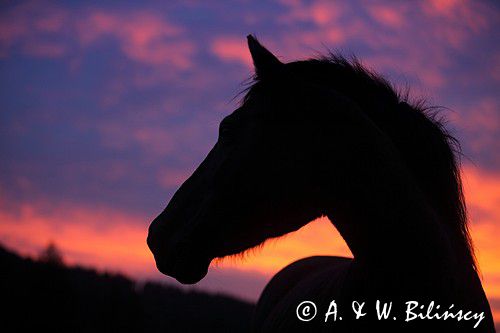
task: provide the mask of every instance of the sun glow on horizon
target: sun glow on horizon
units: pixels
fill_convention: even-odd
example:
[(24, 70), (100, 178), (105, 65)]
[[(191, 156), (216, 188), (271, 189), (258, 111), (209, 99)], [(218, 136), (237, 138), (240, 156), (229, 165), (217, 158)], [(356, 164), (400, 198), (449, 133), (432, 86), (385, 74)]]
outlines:
[[(154, 277), (158, 278), (153, 258), (146, 245), (147, 224), (150, 219), (144, 216), (133, 216), (108, 209), (85, 209), (81, 207), (62, 206), (52, 214), (41, 213), (28, 204), (16, 215), (0, 211), (0, 241), (23, 254), (34, 256), (50, 242), (54, 242), (61, 249), (67, 263), (85, 265), (104, 270), (120, 271), (137, 278)], [(248, 253), (243, 258), (238, 256), (215, 261), (211, 267), (220, 272), (227, 270), (239, 271), (250, 276), (257, 274), (268, 278), (293, 261), (312, 255), (327, 255), (352, 256), (345, 242), (327, 218), (323, 217), (313, 221), (296, 232), (266, 242), (264, 246)], [(495, 204), (500, 201), (500, 175), (486, 172), (468, 166), (464, 171), (464, 183), (467, 202), (472, 216), (471, 231), (476, 249), (477, 257), (483, 278), (484, 287), (489, 297), (500, 298), (500, 263), (497, 259), (500, 252), (500, 244), (496, 241), (500, 235), (500, 231), (496, 225), (500, 218), (500, 205)], [(136, 221), (145, 221), (144, 225), (138, 225)]]

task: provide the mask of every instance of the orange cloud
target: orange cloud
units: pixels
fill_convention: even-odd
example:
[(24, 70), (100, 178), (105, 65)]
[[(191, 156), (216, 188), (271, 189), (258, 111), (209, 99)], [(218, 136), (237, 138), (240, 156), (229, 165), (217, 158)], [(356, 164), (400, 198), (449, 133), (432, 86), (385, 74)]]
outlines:
[(490, 297), (500, 298), (500, 262), (497, 257), (500, 252), (500, 243), (497, 241), (500, 236), (500, 229), (498, 225), (500, 221), (500, 174), (481, 170), (468, 165), (464, 171), (464, 178), (463, 176), (465, 194), (471, 217), (471, 231), (476, 249), (476, 254), (484, 280), (484, 286), (487, 293)]
[(335, 255), (353, 257), (345, 242), (331, 223), (325, 216), (310, 223), (294, 233), (285, 236), (281, 238), (269, 240), (262, 248), (258, 248), (243, 258), (237, 256), (228, 258), (218, 262), (217, 265), (251, 271), (256, 271), (270, 277), (282, 268), (296, 260), (309, 256), (318, 255)]
[[(147, 232), (147, 219), (143, 216), (133, 216), (106, 209), (74, 207), (59, 207), (58, 211), (50, 214), (43, 213), (33, 206), (24, 205), (18, 214), (10, 214), (6, 212), (0, 212), (0, 239), (6, 244), (14, 248), (22, 254), (34, 256), (51, 241), (55, 242), (62, 251), (66, 260), (70, 264), (81, 264), (103, 269), (125, 272), (137, 276), (155, 266), (145, 243)], [(144, 221), (143, 226), (137, 222)]]
[[(45, 213), (31, 205), (24, 205), (18, 214), (0, 212), (0, 240), (22, 252), (33, 255), (46, 245), (51, 239), (59, 245), (71, 263), (82, 263), (102, 268), (109, 268), (119, 270), (135, 275), (141, 275), (145, 271), (152, 271), (154, 265), (145, 243), (148, 222), (153, 216), (130, 215), (109, 209), (62, 206), (56, 211), (49, 214)], [(490, 296), (500, 297), (500, 264), (496, 257), (500, 251), (500, 245), (496, 240), (500, 235), (497, 223), (500, 219), (500, 174), (487, 172), (466, 166), (464, 170), (464, 182), (467, 200), (473, 216), (472, 233), (478, 252), (478, 258), (484, 278), (486, 290)], [(261, 249), (243, 258), (230, 258), (216, 264), (219, 269), (236, 269), (242, 271), (257, 272), (270, 276), (294, 260), (313, 255), (333, 255), (352, 256), (344, 241), (327, 218), (320, 218), (294, 233), (277, 240), (271, 240)], [(173, 179), (167, 179), (168, 184), (179, 180), (185, 176), (175, 174)]]

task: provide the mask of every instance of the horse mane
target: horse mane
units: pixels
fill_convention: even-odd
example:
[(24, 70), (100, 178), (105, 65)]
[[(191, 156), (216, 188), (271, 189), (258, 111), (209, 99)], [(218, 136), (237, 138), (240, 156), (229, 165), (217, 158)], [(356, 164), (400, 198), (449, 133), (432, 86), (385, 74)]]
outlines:
[(280, 72), (274, 75), (286, 77), (286, 79), (273, 81), (272, 85), (262, 84), (271, 78), (261, 78), (256, 75), (249, 83), (242, 103), (247, 103), (257, 94), (268, 89), (272, 92), (286, 92), (297, 82), (315, 85), (335, 90), (357, 103), (360, 107), (379, 128), (389, 136), (409, 170), (437, 215), (440, 222), (448, 233), (459, 258), (466, 261), (464, 264), (478, 272), (471, 236), (469, 232), (467, 211), (462, 186), (460, 171), (461, 148), (458, 140), (449, 133), (445, 127), (445, 118), (440, 115), (441, 108), (428, 106), (424, 100), (411, 100), (408, 88), (400, 92), (388, 80), (363, 66), (355, 57), (349, 60), (342, 56), (331, 52), (326, 56), (285, 64)]

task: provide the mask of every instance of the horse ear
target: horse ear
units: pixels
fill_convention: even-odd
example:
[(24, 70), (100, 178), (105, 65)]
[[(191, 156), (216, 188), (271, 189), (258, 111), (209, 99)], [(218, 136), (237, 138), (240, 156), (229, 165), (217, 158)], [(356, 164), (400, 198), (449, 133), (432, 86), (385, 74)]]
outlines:
[(247, 36), (249, 50), (251, 54), (253, 62), (255, 67), (255, 71), (258, 78), (261, 78), (267, 76), (272, 73), (277, 71), (277, 69), (281, 68), (283, 65), (273, 54), (260, 44), (257, 40), (252, 34)]

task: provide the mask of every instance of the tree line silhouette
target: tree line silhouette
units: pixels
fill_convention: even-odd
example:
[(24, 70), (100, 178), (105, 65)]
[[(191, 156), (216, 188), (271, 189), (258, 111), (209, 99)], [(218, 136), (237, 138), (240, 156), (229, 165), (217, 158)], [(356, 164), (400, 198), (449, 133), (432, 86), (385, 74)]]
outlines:
[(195, 291), (184, 291), (177, 288), (152, 282), (140, 284), (120, 274), (100, 273), (92, 269), (66, 266), (60, 253), (54, 244), (50, 244), (40, 255), (38, 260), (22, 257), (0, 245), (0, 264), (1, 268), (0, 291), (4, 306), (2, 324), (5, 332), (37, 331), (44, 330), (63, 332), (185, 332), (209, 331), (226, 332), (244, 332), (248, 330), (255, 305), (226, 296), (209, 294)]

